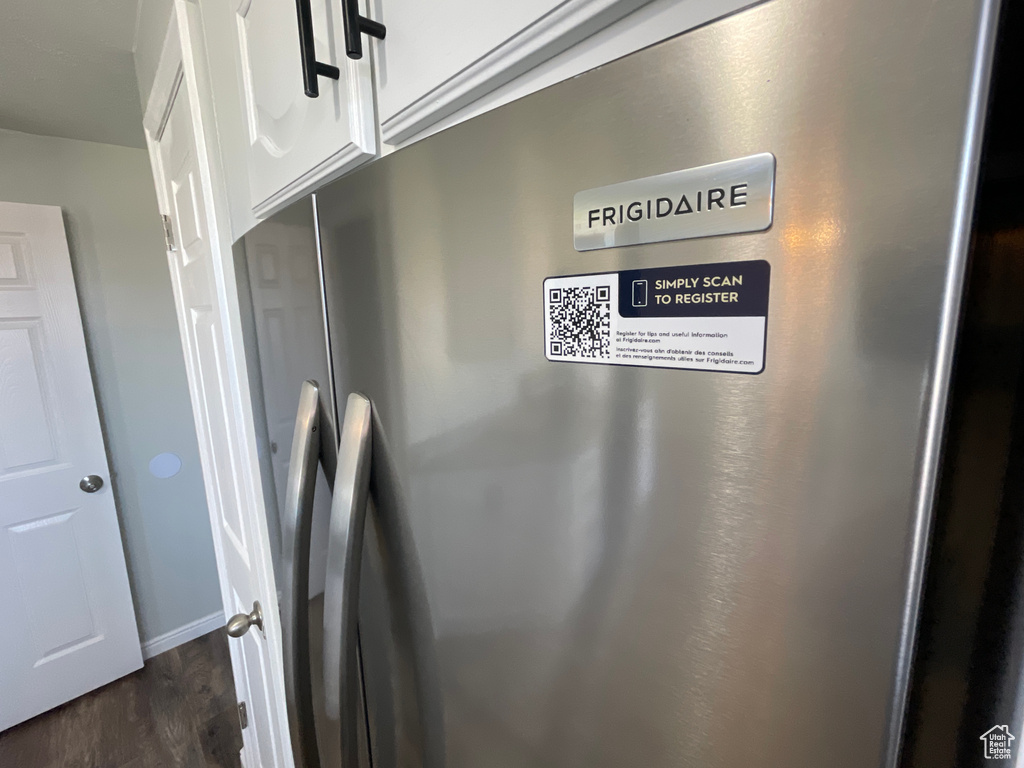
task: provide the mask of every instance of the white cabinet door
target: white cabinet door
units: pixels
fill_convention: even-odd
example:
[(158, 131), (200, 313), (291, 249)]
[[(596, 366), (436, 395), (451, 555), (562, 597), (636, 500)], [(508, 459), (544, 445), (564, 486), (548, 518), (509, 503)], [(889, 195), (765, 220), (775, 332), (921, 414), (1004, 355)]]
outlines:
[(368, 43), (378, 50), (378, 106), (383, 142), (397, 144), (645, 4), (649, 0), (519, 0), (512, 2), (469, 0), (377, 0), (382, 13), (375, 19), (387, 25), (385, 41)]
[[(127, 571), (60, 207), (0, 203), (0, 617), (0, 731), (142, 667), (142, 659)], [(95, 476), (91, 484), (80, 487), (83, 476)]]
[(260, 217), (271, 213), (377, 154), (373, 93), (369, 56), (357, 61), (345, 56), (341, 0), (308, 0), (311, 6), (316, 60), (340, 68), (339, 80), (318, 76), (319, 96), (313, 99), (304, 94), (296, 5), (293, 0), (242, 0), (237, 9), (238, 46), (248, 128), (250, 185), (254, 212)]

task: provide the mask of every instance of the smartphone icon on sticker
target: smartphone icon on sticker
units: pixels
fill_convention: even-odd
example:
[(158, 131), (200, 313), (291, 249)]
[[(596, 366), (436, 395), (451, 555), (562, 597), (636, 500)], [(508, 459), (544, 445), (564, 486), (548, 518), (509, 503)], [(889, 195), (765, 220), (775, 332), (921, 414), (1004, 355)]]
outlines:
[(647, 296), (648, 280), (634, 280), (632, 284), (632, 306), (637, 307), (643, 307), (647, 306)]

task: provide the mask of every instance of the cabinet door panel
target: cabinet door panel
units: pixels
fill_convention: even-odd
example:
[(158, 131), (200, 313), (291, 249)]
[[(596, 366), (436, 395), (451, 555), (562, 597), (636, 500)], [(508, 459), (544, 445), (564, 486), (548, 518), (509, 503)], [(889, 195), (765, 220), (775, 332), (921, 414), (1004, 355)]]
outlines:
[(512, 3), (482, 2), (475, 0), (376, 0), (383, 14), (377, 19), (388, 26), (387, 39), (377, 44), (380, 57), (378, 95), (383, 141), (396, 144), (409, 137), (644, 5), (649, 0), (522, 0)]
[(302, 83), (296, 7), (292, 0), (248, 0), (237, 8), (238, 39), (248, 128), (250, 179), (253, 208), (258, 216), (266, 215), (311, 191), (316, 186), (366, 161), (377, 153), (370, 63), (368, 56), (357, 62), (345, 57), (340, 0), (310, 0), (317, 60), (341, 68), (340, 80), (319, 77), (319, 98), (306, 97)]

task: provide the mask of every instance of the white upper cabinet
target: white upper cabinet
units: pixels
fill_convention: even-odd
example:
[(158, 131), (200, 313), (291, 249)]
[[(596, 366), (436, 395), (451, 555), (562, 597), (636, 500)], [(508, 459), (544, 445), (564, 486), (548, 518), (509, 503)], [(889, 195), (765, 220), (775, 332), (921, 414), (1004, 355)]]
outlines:
[(396, 145), (645, 4), (648, 0), (518, 0), (511, 2), (469, 0), (374, 0), (374, 17), (387, 26), (387, 38), (377, 45), (378, 108), (383, 142)]
[[(751, 4), (747, 0), (387, 0), (208, 0), (202, 9), (208, 81), (233, 238), (238, 238), (264, 218), (363, 163), (443, 128)], [(357, 60), (346, 55), (345, 7), (361, 19), (356, 39), (364, 54)], [(309, 6), (311, 45), (300, 46), (299, 3)], [(306, 95), (311, 82), (320, 93), (316, 98)], [(321, 73), (304, 77), (304, 65), (316, 69)], [(337, 80), (323, 73), (337, 67)]]
[(307, 50), (307, 61), (313, 67), (314, 55), (320, 69), (337, 67), (338, 80), (320, 74), (308, 79), (320, 90), (317, 97), (308, 96), (304, 87), (299, 15), (294, 0), (240, 0), (236, 10), (239, 54), (249, 153), (248, 173), (253, 212), (262, 217), (312, 191), (326, 181), (349, 170), (377, 155), (377, 147), (370, 56), (357, 60), (346, 57), (341, 0), (299, 0), (310, 8), (313, 50)]

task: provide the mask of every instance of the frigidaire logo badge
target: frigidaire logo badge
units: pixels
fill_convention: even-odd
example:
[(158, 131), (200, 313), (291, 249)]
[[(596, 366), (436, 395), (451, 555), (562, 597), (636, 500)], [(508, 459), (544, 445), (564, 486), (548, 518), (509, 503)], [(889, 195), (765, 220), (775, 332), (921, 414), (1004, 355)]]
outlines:
[(578, 192), (574, 198), (574, 245), (579, 251), (733, 233), (762, 231), (771, 226), (774, 185), (775, 159), (769, 152), (633, 180)]
[(617, 208), (613, 205), (588, 210), (588, 229), (592, 229), (596, 226), (606, 226), (639, 221), (643, 219), (661, 218), (691, 214), (695, 212), (721, 210), (728, 208), (745, 207), (747, 203), (748, 183), (740, 182), (726, 188), (712, 187), (705, 190), (698, 189), (688, 195), (684, 192), (680, 195), (677, 203), (673, 197), (650, 198), (619, 204)]
[(979, 737), (984, 743), (984, 758), (992, 760), (1010, 760), (1012, 755), (1011, 742), (1016, 739), (1009, 730), (1007, 725), (995, 725)]

